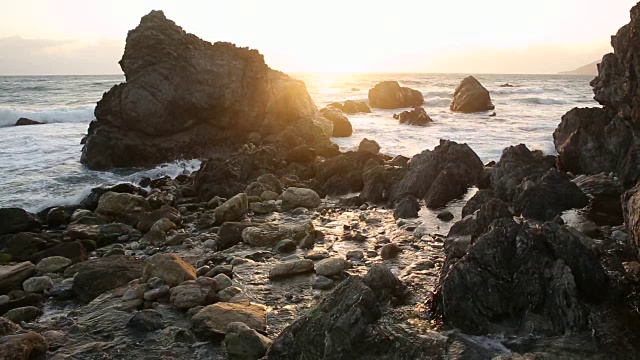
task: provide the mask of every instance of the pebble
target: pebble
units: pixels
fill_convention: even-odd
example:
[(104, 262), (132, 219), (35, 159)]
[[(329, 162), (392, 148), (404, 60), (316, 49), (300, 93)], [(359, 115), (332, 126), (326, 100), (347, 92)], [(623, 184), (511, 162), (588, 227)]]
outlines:
[(381, 250), (380, 255), (384, 260), (395, 258), (402, 250), (397, 243), (391, 243), (383, 246)]
[(217, 290), (220, 291), (232, 286), (233, 284), (231, 279), (226, 275), (222, 273), (217, 275), (213, 278), (217, 283)]
[(164, 280), (158, 277), (151, 277), (147, 282), (151, 289), (156, 289), (161, 287), (166, 284), (165, 283)]
[(313, 282), (312, 284), (312, 288), (322, 290), (326, 290), (331, 289), (334, 285), (333, 281), (330, 279), (324, 276), (317, 276)]
[(38, 277), (33, 277), (28, 279), (23, 282), (23, 288), (25, 292), (34, 293), (40, 293), (53, 287), (53, 282), (51, 278), (47, 276), (42, 276)]

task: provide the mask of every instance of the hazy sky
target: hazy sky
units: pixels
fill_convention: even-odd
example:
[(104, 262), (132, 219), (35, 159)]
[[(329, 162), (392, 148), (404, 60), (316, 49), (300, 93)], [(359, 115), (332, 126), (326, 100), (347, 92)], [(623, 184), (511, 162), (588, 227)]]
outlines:
[(482, 0), (417, 0), (370, 1), (335, 0), (309, 1), (264, 0), (182, 1), (120, 0), (93, 1), (87, 0), (0, 0), (0, 74), (98, 74), (121, 73), (117, 61), (121, 58), (127, 31), (138, 25), (140, 17), (155, 9), (163, 10), (167, 16), (185, 29), (209, 41), (223, 40), (258, 49), (271, 67), (288, 72), (439, 72), (482, 73), (554, 73), (575, 68), (599, 59), (610, 50), (610, 36), (629, 21), (629, 10), (636, 0)]

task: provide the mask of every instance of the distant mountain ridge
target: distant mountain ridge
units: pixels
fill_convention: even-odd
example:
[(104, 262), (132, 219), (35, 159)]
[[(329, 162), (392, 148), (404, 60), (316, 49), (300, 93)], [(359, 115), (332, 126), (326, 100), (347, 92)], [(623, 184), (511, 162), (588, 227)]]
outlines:
[(600, 62), (600, 60), (599, 60), (586, 65), (585, 65), (574, 70), (570, 71), (559, 72), (559, 74), (566, 75), (590, 75), (597, 76), (598, 74), (597, 66)]

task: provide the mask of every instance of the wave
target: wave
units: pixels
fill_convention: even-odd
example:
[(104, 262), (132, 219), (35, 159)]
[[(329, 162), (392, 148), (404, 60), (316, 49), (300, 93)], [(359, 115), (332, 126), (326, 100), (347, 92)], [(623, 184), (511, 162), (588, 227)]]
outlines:
[(546, 105), (556, 105), (569, 104), (570, 102), (566, 100), (557, 99), (545, 98), (535, 97), (532, 97), (528, 98), (516, 99), (516, 101), (533, 104)]
[(48, 123), (87, 123), (94, 119), (94, 111), (95, 105), (82, 105), (80, 106), (64, 106), (39, 109), (32, 109), (26, 110), (13, 107), (0, 106), (0, 127), (13, 126), (19, 118), (24, 117), (37, 121)]
[(503, 95), (518, 94), (538, 94), (546, 92), (541, 88), (537, 87), (524, 87), (520, 88), (518, 87), (514, 87), (512, 88), (503, 88), (495, 89), (490, 91), (491, 94), (499, 94)]
[(424, 105), (428, 106), (437, 107), (445, 106), (449, 106), (451, 102), (451, 98), (445, 98), (437, 96), (438, 97), (430, 97), (425, 99), (424, 104)]

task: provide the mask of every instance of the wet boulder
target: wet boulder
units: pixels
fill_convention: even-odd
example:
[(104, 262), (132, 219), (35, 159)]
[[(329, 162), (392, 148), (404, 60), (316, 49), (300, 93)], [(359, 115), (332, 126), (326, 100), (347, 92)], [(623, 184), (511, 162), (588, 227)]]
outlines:
[(456, 87), (452, 101), (450, 105), (450, 110), (468, 113), (486, 111), (495, 109), (495, 106), (492, 104), (489, 92), (487, 90), (477, 79), (472, 76), (468, 76)]
[(142, 275), (143, 280), (145, 281), (155, 277), (162, 279), (164, 283), (172, 287), (176, 286), (187, 280), (196, 280), (196, 271), (194, 267), (175, 254), (157, 254), (150, 257), (145, 264)]
[(391, 109), (418, 106), (421, 106), (424, 102), (424, 98), (421, 92), (407, 87), (401, 87), (397, 81), (384, 81), (375, 85), (368, 93), (368, 97), (370, 105), (375, 108)]
[(516, 215), (521, 215), (527, 218), (543, 221), (550, 220), (559, 215), (564, 211), (569, 209), (586, 207), (589, 203), (588, 198), (576, 184), (572, 182), (567, 175), (554, 168), (552, 168), (538, 180), (526, 178), (518, 187), (513, 200), (513, 205)]
[(144, 214), (150, 210), (150, 206), (144, 197), (138, 195), (123, 193), (108, 192), (101, 196), (95, 213), (109, 221), (116, 221), (131, 225), (136, 225)]
[(0, 239), (0, 252), (11, 255), (11, 259), (15, 261), (23, 261), (28, 259), (36, 253), (47, 249), (59, 243), (59, 241), (54, 240), (44, 233), (36, 233), (23, 232), (13, 235), (6, 235)]
[(465, 194), (469, 187), (476, 182), (483, 168), (483, 164), (479, 158), (467, 144), (459, 144), (455, 142), (446, 140), (440, 140), (440, 144), (433, 150), (426, 150), (411, 159), (406, 175), (391, 188), (390, 202), (394, 203), (403, 196), (410, 195), (419, 199), (425, 199), (427, 207), (436, 208), (443, 206), (449, 201)]
[(371, 159), (376, 164), (384, 164), (380, 156), (368, 151), (359, 152), (347, 152), (335, 157), (326, 160), (316, 165), (317, 180), (321, 185), (323, 190), (329, 195), (338, 195), (361, 191), (364, 185), (363, 179), (363, 175), (366, 166)]
[(401, 219), (417, 218), (420, 209), (420, 205), (417, 199), (410, 195), (406, 195), (401, 198), (395, 202), (394, 207), (394, 212), (393, 214), (395, 219)]
[(43, 336), (33, 331), (29, 331), (24, 333), (19, 333), (3, 336), (0, 343), (0, 358), (10, 360), (14, 360), (31, 359), (45, 354), (49, 348), (49, 345)]
[(493, 168), (491, 176), (492, 189), (496, 197), (508, 202), (512, 200), (516, 193), (518, 187), (526, 177), (530, 180), (538, 180), (554, 166), (554, 162), (547, 158), (539, 151), (531, 151), (523, 144), (518, 144), (504, 149), (499, 162)]
[(416, 107), (410, 111), (403, 111), (402, 113), (393, 115), (394, 119), (398, 120), (400, 124), (414, 125), (419, 126), (423, 126), (434, 121), (427, 115), (427, 114), (423, 107)]
[(305, 84), (267, 66), (262, 55), (258, 51), (239, 47), (227, 42), (209, 43), (187, 32), (166, 17), (162, 11), (153, 11), (141, 18), (140, 24), (128, 33), (125, 49), (120, 64), (127, 81), (111, 88), (98, 103), (95, 111), (96, 121), (91, 125), (80, 161), (91, 169), (104, 169), (120, 167), (151, 166), (180, 158), (197, 158), (216, 152), (241, 147), (249, 142), (249, 134), (255, 133), (260, 140), (285, 148), (304, 143), (318, 149), (330, 147), (331, 123), (321, 116), (308, 93)]
[(144, 264), (145, 263), (130, 256), (119, 255), (121, 256), (110, 256), (77, 264), (65, 270), (65, 273), (76, 273), (72, 288), (73, 292), (77, 299), (83, 302), (89, 302), (103, 293), (125, 285), (131, 281), (141, 277)]

